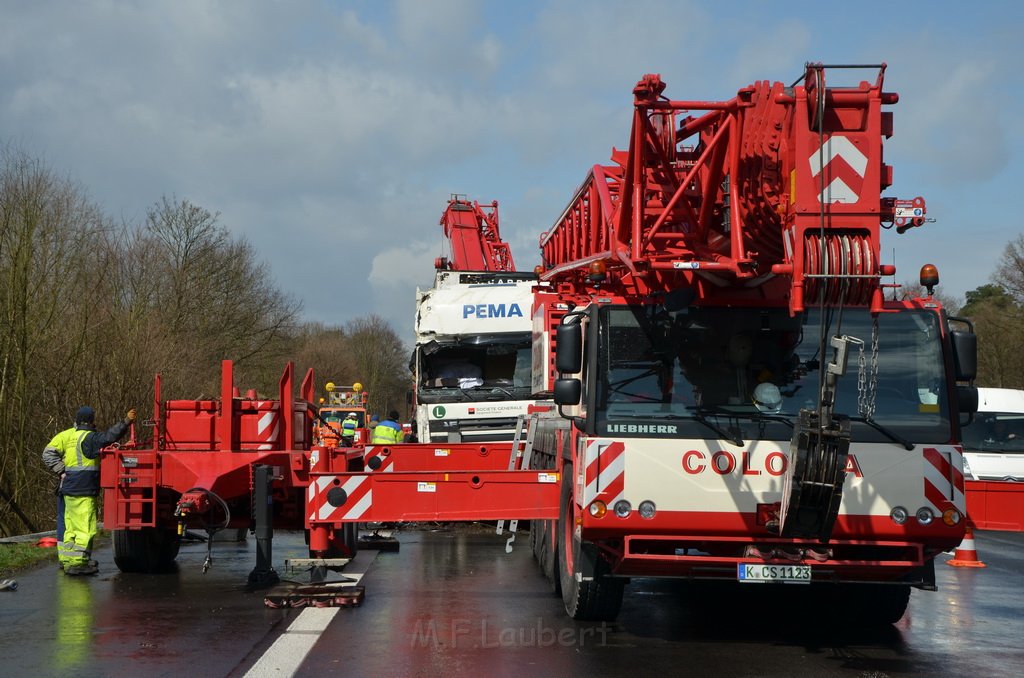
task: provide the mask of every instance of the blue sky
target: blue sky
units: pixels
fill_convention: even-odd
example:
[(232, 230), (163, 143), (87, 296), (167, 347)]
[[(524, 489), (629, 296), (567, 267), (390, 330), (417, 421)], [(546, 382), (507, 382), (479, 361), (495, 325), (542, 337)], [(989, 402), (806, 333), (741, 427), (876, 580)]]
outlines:
[(660, 73), (673, 99), (727, 99), (753, 80), (796, 81), (806, 62), (887, 63), (886, 90), (899, 92), (894, 135), (885, 148), (896, 179), (887, 196), (926, 198), (932, 223), (899, 237), (888, 231), (883, 238), (883, 262), (897, 264), (897, 281), (914, 281), (921, 263), (935, 263), (942, 276), (941, 292), (958, 297), (988, 281), (1007, 243), (1022, 234), (1017, 208), (1022, 176), (1024, 13), (1019, 3), (877, 2), (840, 3), (675, 0), (475, 2), (464, 0), (326, 2), (318, 0), (37, 1), (0, 3), (0, 143), (13, 143), (74, 180), (113, 218), (137, 223), (161, 196), (183, 198), (220, 214), (221, 224), (252, 242), (284, 291), (304, 300), (304, 318), (337, 325), (374, 311), (389, 320), (401, 337), (411, 340), (414, 288), (432, 284), (432, 260), (445, 251), (438, 220), (451, 192), (500, 203), (501, 229), (521, 269), (537, 263), (537, 242), (593, 164), (608, 162), (611, 147), (627, 145), (633, 84), (646, 72)]

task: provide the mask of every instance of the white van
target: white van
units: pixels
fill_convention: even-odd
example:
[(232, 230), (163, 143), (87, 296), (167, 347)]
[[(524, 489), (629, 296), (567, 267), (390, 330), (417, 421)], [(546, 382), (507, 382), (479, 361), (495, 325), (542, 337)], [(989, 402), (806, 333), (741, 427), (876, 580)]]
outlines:
[(1024, 481), (1024, 390), (993, 388), (979, 388), (979, 407), (973, 423), (962, 428), (965, 474), (967, 478), (977, 480)]

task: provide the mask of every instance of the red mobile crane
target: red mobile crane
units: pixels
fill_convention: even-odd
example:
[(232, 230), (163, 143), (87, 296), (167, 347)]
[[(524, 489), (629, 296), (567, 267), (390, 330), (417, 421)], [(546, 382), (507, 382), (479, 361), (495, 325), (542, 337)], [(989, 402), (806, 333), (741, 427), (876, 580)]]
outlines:
[[(541, 239), (543, 287), (535, 298), (535, 380), (546, 380), (560, 411), (538, 419), (532, 464), (561, 471), (560, 518), (531, 524), (537, 558), (576, 619), (613, 619), (629, 575), (811, 583), (835, 595), (846, 613), (877, 622), (896, 622), (906, 609), (911, 587), (934, 589), (934, 556), (961, 542), (965, 501), (958, 419), (976, 408), (976, 340), (970, 328), (955, 330), (931, 292), (939, 277), (932, 265), (921, 270), (928, 297), (886, 301), (881, 278), (896, 271), (879, 261), (881, 228), (904, 231), (925, 223), (925, 200), (882, 198), (893, 177), (882, 156), (883, 139), (892, 135), (892, 114), (881, 110), (899, 98), (882, 90), (885, 65), (846, 67), (811, 64), (794, 85), (758, 81), (727, 101), (670, 101), (659, 75), (646, 75), (634, 88), (634, 115), (628, 150), (612, 152), (612, 165), (595, 165), (555, 224)], [(847, 88), (825, 84), (848, 68), (873, 68), (877, 78)], [(858, 354), (857, 373), (845, 376), (849, 354)]]
[(508, 244), (501, 239), (499, 231), (498, 202), (493, 200), (487, 210), (476, 201), (469, 202), (464, 195), (453, 194), (439, 222), (451, 247), (451, 260), (440, 256), (435, 263), (435, 268), (439, 270), (474, 271), (515, 271), (515, 264)]

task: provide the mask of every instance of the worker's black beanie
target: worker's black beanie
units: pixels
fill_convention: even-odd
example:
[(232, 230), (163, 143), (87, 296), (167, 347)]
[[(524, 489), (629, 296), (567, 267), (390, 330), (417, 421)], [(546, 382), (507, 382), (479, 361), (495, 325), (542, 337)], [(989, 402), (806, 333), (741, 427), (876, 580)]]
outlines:
[(81, 424), (93, 424), (94, 422), (95, 414), (94, 409), (88, 406), (83, 406), (78, 409), (75, 419), (76, 425)]

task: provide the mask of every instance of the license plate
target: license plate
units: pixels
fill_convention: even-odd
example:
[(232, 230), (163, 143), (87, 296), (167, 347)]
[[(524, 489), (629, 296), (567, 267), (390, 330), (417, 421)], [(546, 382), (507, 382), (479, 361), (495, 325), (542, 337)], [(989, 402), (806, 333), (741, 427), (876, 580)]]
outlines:
[(740, 582), (764, 583), (769, 582), (794, 583), (811, 583), (811, 569), (809, 565), (774, 565), (759, 563), (739, 563), (737, 576)]

